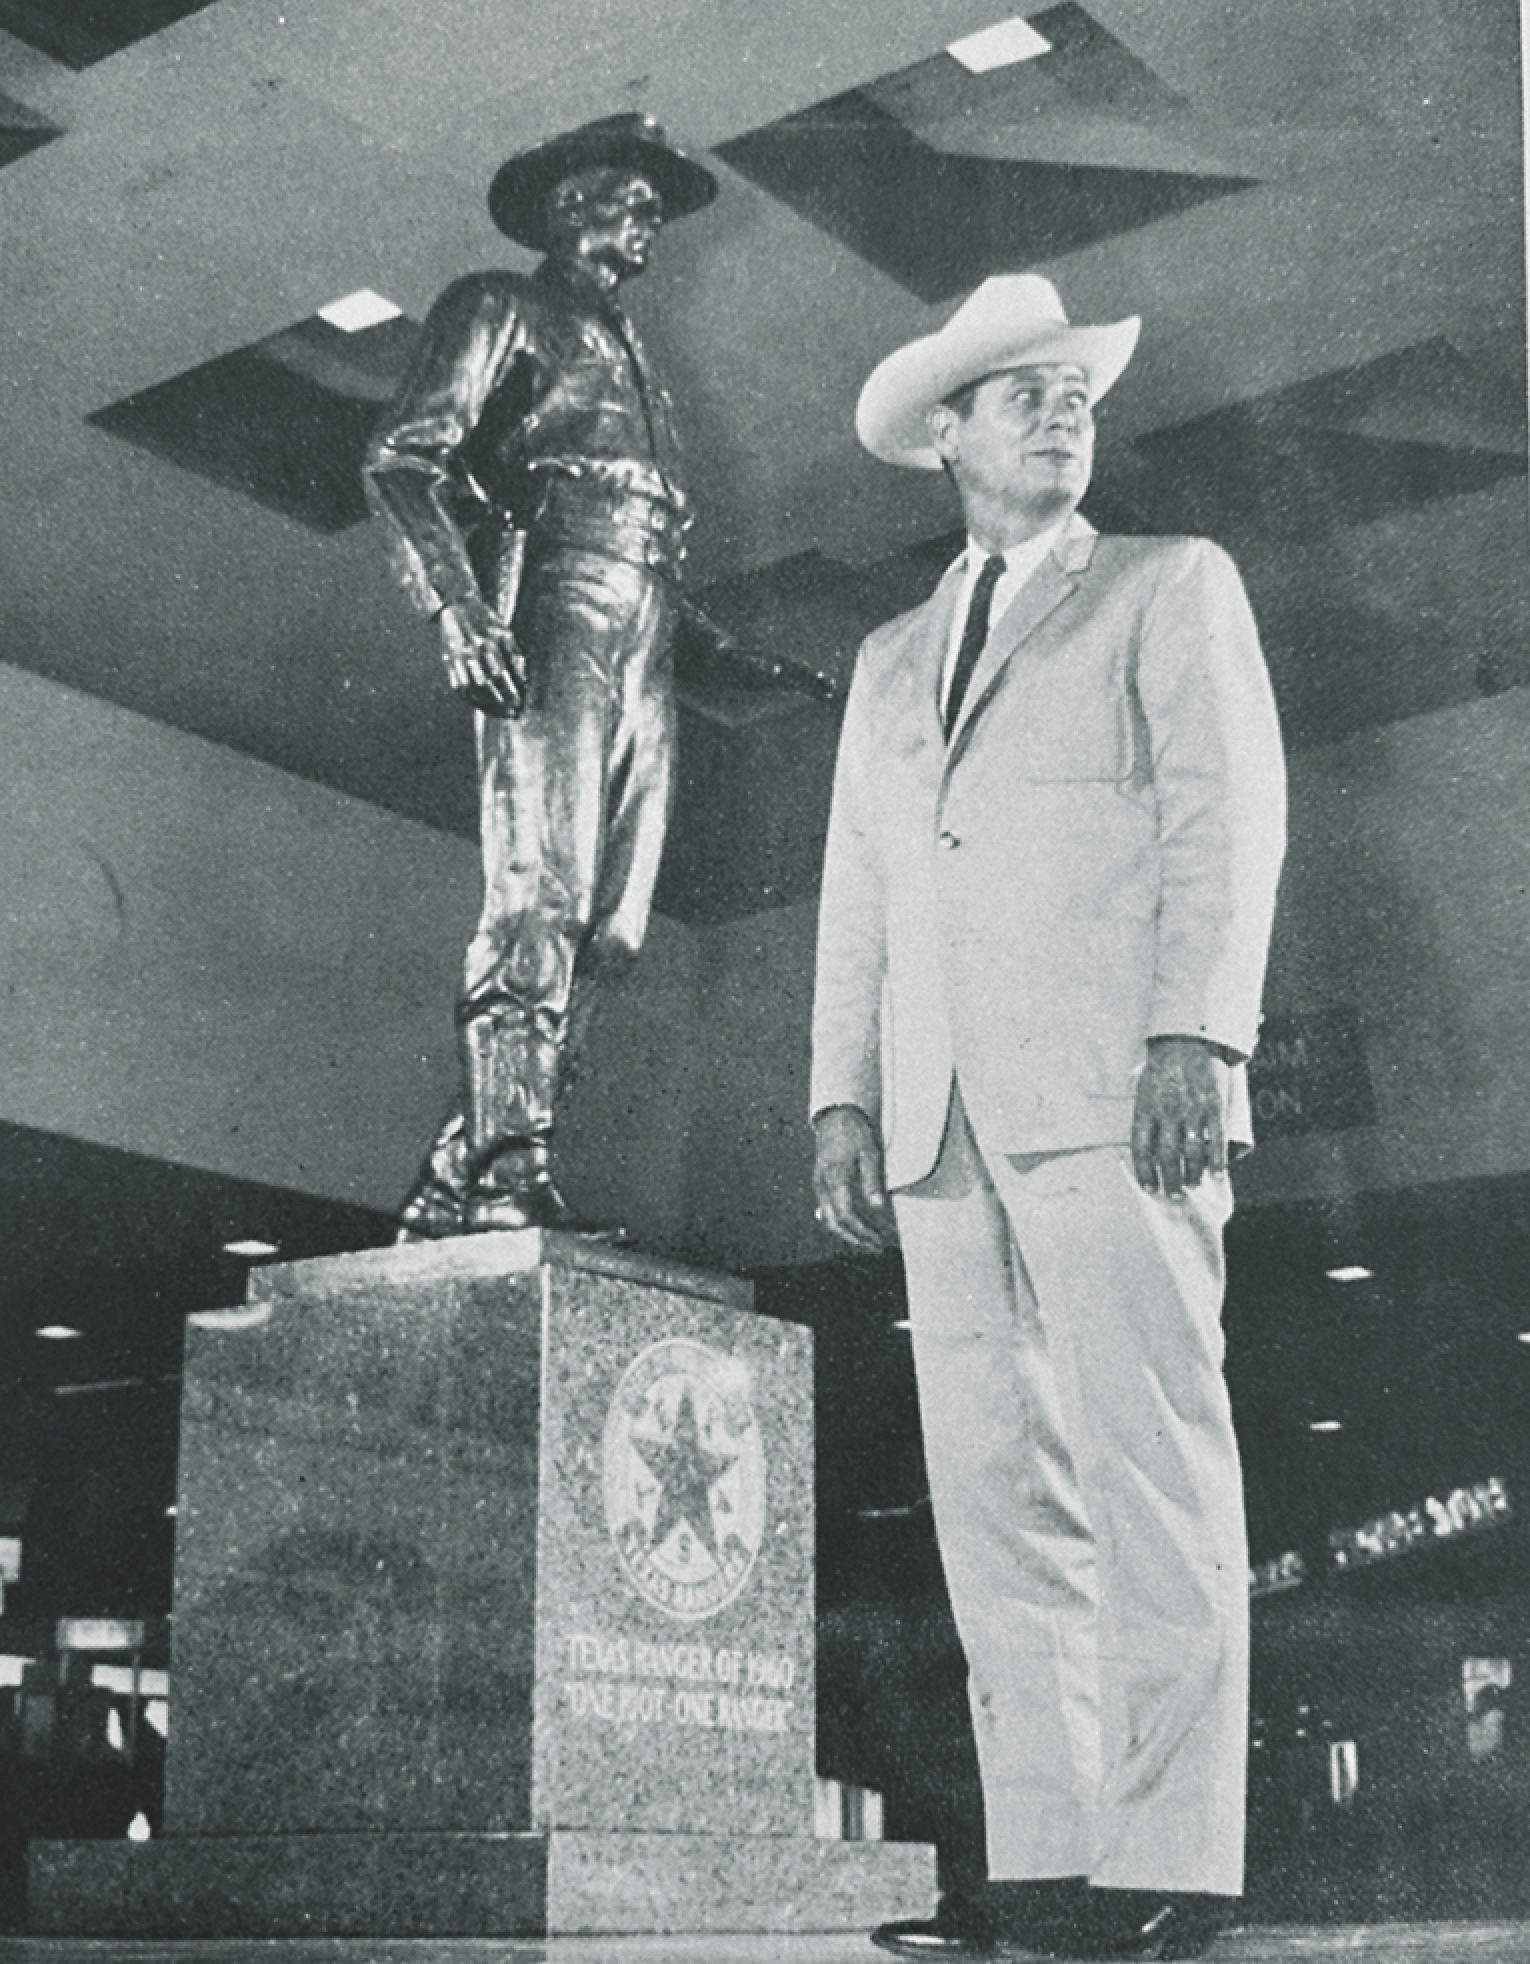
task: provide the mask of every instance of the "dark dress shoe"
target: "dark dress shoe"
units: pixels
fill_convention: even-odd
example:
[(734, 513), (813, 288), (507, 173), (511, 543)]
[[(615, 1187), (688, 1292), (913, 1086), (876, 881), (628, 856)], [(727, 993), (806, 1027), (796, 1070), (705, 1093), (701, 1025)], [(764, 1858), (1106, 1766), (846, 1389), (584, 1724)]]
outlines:
[(995, 1949), (989, 1921), (975, 1902), (943, 1899), (934, 1917), (901, 1919), (880, 1924), (871, 1933), (871, 1943), (898, 1956), (937, 1959), (992, 1959)]
[(1092, 1888), (1088, 1892), (1088, 1903), (1082, 1919), (1080, 1947), (1069, 1954), (1081, 1960), (1181, 1960), (1201, 1957), (1231, 1922), (1237, 1899), (1218, 1895), (1166, 1891), (1160, 1892)]
[(1002, 1958), (1070, 1958), (1084, 1930), (1091, 1894), (1083, 1875), (1073, 1877), (990, 1881), (982, 1899), (996, 1940), (996, 1955)]
[(991, 1882), (978, 1893), (945, 1897), (933, 1919), (909, 1919), (880, 1925), (872, 1934), (872, 1942), (894, 1954), (918, 1958), (985, 1959), (996, 1964), (1072, 1956), (1083, 1925), (1082, 1918), (1089, 1896), (1083, 1877)]

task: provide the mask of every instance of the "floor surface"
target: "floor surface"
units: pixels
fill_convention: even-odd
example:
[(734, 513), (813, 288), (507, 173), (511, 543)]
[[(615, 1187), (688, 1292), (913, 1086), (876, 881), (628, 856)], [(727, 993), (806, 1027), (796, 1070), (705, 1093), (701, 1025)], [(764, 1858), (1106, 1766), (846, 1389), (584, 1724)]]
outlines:
[[(0, 1964), (873, 1964), (886, 1957), (865, 1938), (855, 1935), (758, 1937), (738, 1936), (521, 1939), (124, 1940), (0, 1937)], [(1530, 1964), (1530, 1923), (1442, 1923), (1253, 1927), (1225, 1933), (1207, 1956), (1213, 1964), (1405, 1964)]]

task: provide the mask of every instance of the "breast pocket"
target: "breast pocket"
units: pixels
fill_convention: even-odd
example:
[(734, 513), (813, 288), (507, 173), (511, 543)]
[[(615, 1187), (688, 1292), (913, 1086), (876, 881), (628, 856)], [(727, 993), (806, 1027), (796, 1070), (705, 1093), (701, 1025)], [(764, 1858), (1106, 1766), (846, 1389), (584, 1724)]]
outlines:
[(1081, 661), (1071, 673), (1064, 658), (1023, 679), (1012, 725), (1015, 767), (1022, 778), (1035, 783), (1098, 783), (1127, 787), (1148, 782), (1147, 736), (1136, 701), (1122, 674)]

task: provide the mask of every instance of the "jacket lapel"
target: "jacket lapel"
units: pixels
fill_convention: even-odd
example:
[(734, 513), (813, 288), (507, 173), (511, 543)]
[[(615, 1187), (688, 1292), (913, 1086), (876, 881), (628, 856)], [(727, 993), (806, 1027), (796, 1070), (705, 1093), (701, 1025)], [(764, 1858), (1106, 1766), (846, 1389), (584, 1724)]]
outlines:
[(1088, 521), (1075, 514), (1046, 558), (1026, 582), (995, 625), (974, 671), (949, 745), (952, 757), (958, 752), (974, 719), (981, 713), (1014, 653), (1047, 617), (1073, 593), (1092, 556), (1097, 534)]
[(941, 681), (963, 574), (964, 560), (960, 557), (948, 570), (910, 627), (913, 658), (913, 682), (921, 720), (942, 744), (940, 707)]

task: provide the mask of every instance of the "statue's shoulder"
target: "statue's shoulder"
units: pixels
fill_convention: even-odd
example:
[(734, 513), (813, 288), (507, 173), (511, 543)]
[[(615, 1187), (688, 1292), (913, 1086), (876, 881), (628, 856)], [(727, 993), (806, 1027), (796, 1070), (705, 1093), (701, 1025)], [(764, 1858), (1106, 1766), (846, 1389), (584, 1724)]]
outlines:
[(490, 315), (526, 315), (540, 310), (541, 300), (534, 281), (525, 274), (501, 268), (485, 268), (464, 272), (452, 280), (438, 296), (431, 310), (434, 319), (460, 319)]

